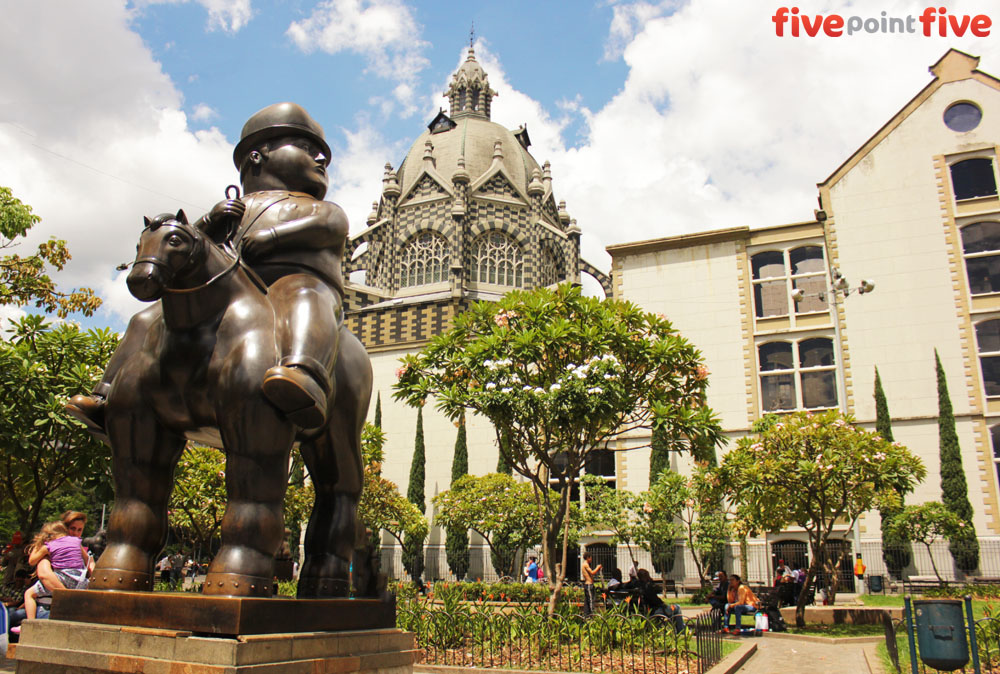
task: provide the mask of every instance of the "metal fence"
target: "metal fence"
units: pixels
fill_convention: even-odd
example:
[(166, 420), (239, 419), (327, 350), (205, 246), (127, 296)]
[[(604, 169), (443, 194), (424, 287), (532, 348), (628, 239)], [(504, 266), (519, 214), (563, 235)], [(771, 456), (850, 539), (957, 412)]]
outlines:
[(429, 608), (426, 604), (411, 602), (397, 608), (397, 627), (415, 633), (417, 644), (423, 651), (425, 664), (467, 667), (575, 672), (632, 672), (646, 674), (672, 674), (683, 671), (702, 674), (722, 659), (722, 641), (708, 612), (686, 621), (684, 630), (678, 631), (667, 620), (611, 611), (588, 616), (558, 614), (549, 618), (538, 605), (510, 607), (506, 611), (446, 610)]
[[(981, 538), (979, 542), (979, 567), (971, 573), (965, 573), (956, 566), (947, 541), (938, 541), (930, 546), (930, 553), (922, 544), (912, 544), (898, 548), (884, 548), (880, 540), (863, 540), (859, 546), (869, 575), (882, 575), (892, 591), (891, 579), (935, 578), (934, 566), (946, 582), (962, 582), (972, 578), (1000, 580), (1000, 540)], [(773, 580), (775, 566), (780, 558), (791, 564), (810, 560), (805, 542), (789, 539), (774, 541), (750, 540), (747, 547), (747, 573), (743, 574), (739, 543), (731, 542), (726, 546), (723, 558), (723, 571), (744, 575), (747, 583), (770, 585)], [(615, 567), (627, 572), (633, 555), (639, 568), (645, 568), (658, 577), (650, 552), (633, 545), (631, 551), (624, 545), (616, 547), (598, 544), (587, 547), (594, 555), (594, 564), (603, 564), (603, 576), (608, 578)], [(699, 585), (697, 566), (689, 549), (683, 545), (675, 545), (674, 564), (665, 576), (680, 587), (695, 588)], [(425, 580), (457, 580), (448, 567), (445, 546), (438, 544), (427, 544), (425, 548)], [(469, 551), (470, 567), (465, 579), (495, 582), (501, 579), (492, 566), (488, 546), (472, 546)], [(399, 546), (385, 545), (381, 549), (382, 568), (393, 580), (406, 578)], [(844, 541), (846, 552), (841, 571), (840, 591), (852, 591), (854, 550), (849, 541)], [(578, 580), (580, 549), (571, 549), (567, 580)], [(887, 565), (887, 560), (906, 563), (900, 567)], [(518, 560), (517, 571), (521, 568), (523, 556)], [(519, 572), (512, 577), (521, 581)]]

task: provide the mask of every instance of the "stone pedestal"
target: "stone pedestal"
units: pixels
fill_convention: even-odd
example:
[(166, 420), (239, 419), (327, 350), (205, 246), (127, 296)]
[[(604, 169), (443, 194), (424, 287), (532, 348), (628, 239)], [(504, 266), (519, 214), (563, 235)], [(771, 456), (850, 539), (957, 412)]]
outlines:
[(232, 637), (200, 636), (184, 631), (88, 623), (64, 620), (25, 621), (15, 656), (17, 674), (258, 674), (411, 674), (416, 653), (413, 635), (394, 628), (333, 632), (308, 632), (244, 635)]

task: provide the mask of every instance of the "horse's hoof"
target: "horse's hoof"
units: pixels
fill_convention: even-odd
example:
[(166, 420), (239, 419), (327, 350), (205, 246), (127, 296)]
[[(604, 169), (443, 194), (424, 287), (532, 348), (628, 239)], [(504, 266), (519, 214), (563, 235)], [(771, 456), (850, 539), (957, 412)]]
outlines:
[(297, 598), (303, 599), (308, 598), (329, 598), (348, 597), (350, 593), (349, 581), (345, 579), (325, 578), (300, 578), (298, 583), (297, 594)]
[(317, 381), (306, 371), (298, 367), (282, 366), (273, 366), (265, 373), (262, 388), (266, 397), (294, 423), (304, 429), (318, 428), (326, 424), (327, 394)]
[(105, 418), (106, 400), (99, 396), (74, 395), (64, 407), (65, 411), (74, 418), (82, 422), (92, 433), (106, 435)]
[(115, 591), (151, 591), (153, 584), (153, 575), (149, 573), (110, 568), (104, 569), (95, 570), (87, 588), (92, 590)]
[(203, 595), (218, 595), (252, 597), (272, 597), (273, 578), (227, 573), (208, 573), (202, 588)]

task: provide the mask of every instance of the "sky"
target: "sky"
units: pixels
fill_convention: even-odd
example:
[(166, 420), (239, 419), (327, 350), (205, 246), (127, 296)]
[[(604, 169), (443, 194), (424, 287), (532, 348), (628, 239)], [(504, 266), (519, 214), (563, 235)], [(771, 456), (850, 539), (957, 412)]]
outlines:
[[(83, 324), (121, 329), (142, 304), (131, 298), (115, 265), (132, 259), (143, 216), (183, 208), (193, 219), (209, 209), (238, 178), (230, 156), (246, 118), (271, 102), (298, 101), (322, 124), (333, 153), (328, 198), (344, 207), (357, 234), (379, 194), (384, 163), (399, 165), (411, 144), (446, 101), (443, 96), (451, 74), (464, 59), (470, 39), (495, 91), (492, 120), (511, 128), (527, 123), (537, 161), (552, 161), (553, 189), (583, 230), (582, 256), (607, 271), (607, 245), (725, 227), (761, 227), (812, 219), (818, 183), (829, 175), (931, 79), (928, 70), (951, 46), (981, 58), (980, 70), (1000, 77), (1000, 25), (986, 37), (912, 33), (859, 32), (853, 35), (777, 36), (773, 15), (783, 5), (810, 16), (873, 19), (921, 15), (927, 3), (908, 0), (804, 0), (795, 5), (764, 1), (698, 0), (568, 2), (347, 0), (0, 0), (0, 181), (43, 217), (23, 249), (53, 236), (66, 240), (74, 259), (56, 278), (62, 287), (92, 286), (105, 301), (100, 313)], [(940, 0), (933, 5), (956, 17), (983, 15), (1000, 22), (1000, 10), (986, 0)]]

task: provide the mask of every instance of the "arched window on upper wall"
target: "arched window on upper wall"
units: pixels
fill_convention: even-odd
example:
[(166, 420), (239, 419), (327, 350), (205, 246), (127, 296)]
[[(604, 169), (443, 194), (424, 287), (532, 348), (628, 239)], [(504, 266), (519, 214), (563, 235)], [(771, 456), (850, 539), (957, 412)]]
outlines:
[(538, 284), (541, 286), (549, 286), (564, 281), (566, 276), (562, 259), (555, 245), (549, 241), (545, 241), (542, 245)]
[(989, 397), (1000, 396), (1000, 319), (992, 319), (975, 324), (978, 351), (985, 393)]
[(835, 357), (832, 339), (825, 337), (812, 337), (793, 342), (776, 341), (759, 344), (758, 349), (761, 398), (761, 408), (763, 412), (773, 412), (797, 409), (819, 409), (836, 407), (838, 402)]
[(1000, 292), (1000, 222), (987, 221), (967, 225), (961, 229), (962, 242), (970, 293), (974, 295), (996, 292)]
[(802, 407), (808, 409), (836, 407), (837, 402), (835, 362), (832, 339), (827, 338), (812, 338), (799, 341), (797, 345), (799, 354), (799, 372), (802, 394)]
[(472, 269), (472, 277), (475, 282), (516, 287), (523, 287), (523, 260), (520, 246), (503, 232), (492, 231), (479, 236), (473, 243), (471, 249)]
[(783, 251), (765, 251), (753, 255), (751, 259), (756, 316), (760, 318), (787, 315), (789, 294), (787, 288), (787, 279)]
[(998, 481), (1000, 481), (1000, 424), (990, 427), (991, 439), (991, 444), (993, 452), (993, 458), (998, 477)]
[(791, 342), (767, 342), (758, 346), (762, 408), (766, 412), (796, 409), (797, 404), (797, 396), (794, 369), (794, 361), (793, 348)]
[(997, 185), (992, 158), (978, 157), (956, 162), (950, 166), (951, 177), (955, 199), (959, 201), (972, 198), (997, 195)]
[(789, 259), (791, 270), (792, 291), (802, 289), (805, 294), (802, 300), (795, 302), (795, 310), (797, 314), (812, 312), (827, 311), (827, 303), (825, 295), (826, 287), (826, 279), (825, 262), (821, 246), (812, 245), (795, 248), (789, 251)]
[(407, 287), (431, 284), (448, 280), (447, 274), (449, 246), (445, 238), (436, 232), (424, 231), (416, 234), (407, 241), (402, 250), (400, 257), (400, 283), (401, 287)]

